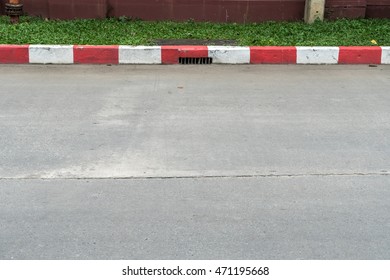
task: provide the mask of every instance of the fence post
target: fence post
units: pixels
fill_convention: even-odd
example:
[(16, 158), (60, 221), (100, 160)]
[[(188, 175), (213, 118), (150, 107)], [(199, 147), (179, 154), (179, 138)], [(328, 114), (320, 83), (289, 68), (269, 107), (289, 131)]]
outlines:
[(326, 0), (306, 0), (305, 7), (305, 13), (304, 18), (305, 22), (310, 24), (313, 23), (317, 19), (322, 21), (324, 19), (325, 1)]

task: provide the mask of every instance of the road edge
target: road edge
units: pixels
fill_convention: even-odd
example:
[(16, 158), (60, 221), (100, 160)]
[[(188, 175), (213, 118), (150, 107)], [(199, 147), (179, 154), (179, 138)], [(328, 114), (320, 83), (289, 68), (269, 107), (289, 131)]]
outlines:
[(307, 65), (330, 64), (390, 64), (390, 46), (351, 46), (329, 47), (316, 46), (312, 47), (255, 46), (251, 47), (223, 46), (125, 46), (119, 45), (101, 46), (79, 45), (0, 45), (0, 64), (179, 64), (182, 58), (196, 58), (192, 60), (183, 60), (190, 64), (199, 62), (199, 58), (211, 58), (212, 64), (303, 64)]

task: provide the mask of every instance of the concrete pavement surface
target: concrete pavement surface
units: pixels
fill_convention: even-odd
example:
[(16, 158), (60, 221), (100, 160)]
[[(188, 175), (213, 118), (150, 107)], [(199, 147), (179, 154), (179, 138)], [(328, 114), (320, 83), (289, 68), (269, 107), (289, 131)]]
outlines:
[(0, 73), (0, 259), (390, 259), (390, 72), (389, 66), (238, 66), (21, 66), (1, 65)]

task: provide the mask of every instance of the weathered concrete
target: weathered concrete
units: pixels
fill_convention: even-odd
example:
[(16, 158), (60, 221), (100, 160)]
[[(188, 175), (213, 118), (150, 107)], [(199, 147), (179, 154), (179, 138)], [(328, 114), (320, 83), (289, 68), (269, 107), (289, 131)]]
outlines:
[(390, 47), (382, 47), (382, 63), (385, 64), (390, 64)]
[(390, 259), (390, 187), (390, 176), (316, 176), (318, 177), (218, 178), (179, 179), (163, 180), (158, 179), (138, 180), (26, 180), (0, 181), (0, 259)]
[(297, 47), (297, 64), (338, 64), (339, 56), (339, 48), (337, 47)]
[(4, 66), (0, 67), (1, 90), (0, 109), (0, 177), (19, 178), (75, 178), (210, 176), (285, 174), (319, 174), (388, 173), (390, 164), (390, 126), (389, 67), (385, 65), (374, 68), (366, 66), (352, 67), (332, 66), (235, 66), (229, 67), (207, 66), (138, 67)]
[(0, 259), (361, 259), (389, 259), (390, 245), (390, 156), (390, 66), (214, 66), (0, 66)]
[(313, 23), (317, 20), (321, 20), (321, 22), (324, 18), (325, 4), (325, 0), (306, 0), (305, 5), (305, 11), (304, 18), (305, 22), (310, 24)]
[(29, 59), (31, 64), (37, 63), (42, 64), (40, 63), (47, 64), (72, 64), (74, 60), (73, 53), (73, 46), (67, 45), (52, 45), (48, 46), (44, 45), (29, 45)]

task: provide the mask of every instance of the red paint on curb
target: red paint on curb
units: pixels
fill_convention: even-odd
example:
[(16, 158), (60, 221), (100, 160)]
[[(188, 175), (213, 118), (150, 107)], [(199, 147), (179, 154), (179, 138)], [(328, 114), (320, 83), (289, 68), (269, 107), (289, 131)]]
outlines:
[(162, 64), (178, 64), (179, 62), (179, 58), (191, 57), (195, 58), (204, 57), (208, 57), (208, 47), (206, 46), (163, 46), (161, 47), (162, 55)]
[(339, 59), (338, 63), (341, 64), (381, 64), (382, 47), (378, 47), (374, 46), (376, 47), (340, 47), (339, 50)]
[(79, 64), (119, 64), (119, 46), (74, 46), (74, 63)]
[(0, 63), (9, 64), (28, 64), (29, 62), (29, 46), (27, 45), (0, 45)]
[(296, 47), (250, 47), (250, 63), (253, 64), (296, 64), (297, 60), (297, 51)]

